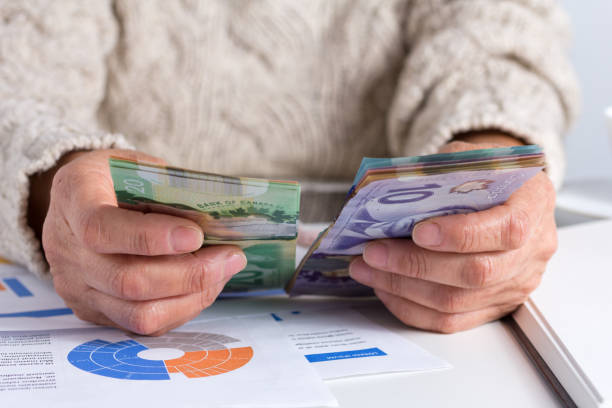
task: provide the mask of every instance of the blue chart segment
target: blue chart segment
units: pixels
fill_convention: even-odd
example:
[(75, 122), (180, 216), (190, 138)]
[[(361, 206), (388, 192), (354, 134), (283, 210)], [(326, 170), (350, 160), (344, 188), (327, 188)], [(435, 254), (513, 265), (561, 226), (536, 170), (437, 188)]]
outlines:
[(16, 278), (5, 278), (3, 280), (6, 285), (7, 286), (19, 297), (29, 297), (33, 296), (32, 292), (28, 289)]
[(137, 357), (138, 352), (148, 349), (144, 345), (140, 344), (133, 340), (128, 340), (115, 343), (111, 343), (103, 340), (94, 340), (78, 346), (68, 354), (68, 361), (78, 368), (103, 376), (120, 379), (147, 380), (167, 380), (170, 378), (163, 360), (147, 360)]
[[(173, 332), (157, 338), (138, 336), (132, 336), (133, 340), (125, 340), (113, 343), (98, 339), (81, 344), (68, 353), (67, 359), (74, 366), (84, 371), (111, 378), (129, 380), (170, 380), (170, 373), (181, 373), (188, 378), (196, 378), (217, 375), (229, 372), (239, 368), (248, 363), (253, 355), (253, 350), (250, 346), (229, 348), (224, 345), (240, 341), (227, 336), (210, 333), (184, 332)], [(168, 348), (180, 350), (184, 353), (181, 357), (168, 360), (148, 359), (137, 356), (140, 352), (157, 348)]]
[(56, 309), (47, 309), (27, 311), (22, 312), (4, 313), (0, 313), (0, 318), (6, 318), (27, 317), (40, 318), (56, 316), (70, 315), (74, 312), (68, 308), (58, 308)]

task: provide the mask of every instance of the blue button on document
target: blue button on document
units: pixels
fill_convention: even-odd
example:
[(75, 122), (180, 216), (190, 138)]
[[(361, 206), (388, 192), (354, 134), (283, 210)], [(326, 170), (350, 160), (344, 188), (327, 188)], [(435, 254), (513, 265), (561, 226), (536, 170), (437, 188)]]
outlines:
[(309, 362), (317, 362), (337, 360), (378, 356), (383, 356), (388, 355), (378, 348), (366, 348), (368, 349), (353, 350), (338, 352), (326, 353), (310, 354), (305, 356)]

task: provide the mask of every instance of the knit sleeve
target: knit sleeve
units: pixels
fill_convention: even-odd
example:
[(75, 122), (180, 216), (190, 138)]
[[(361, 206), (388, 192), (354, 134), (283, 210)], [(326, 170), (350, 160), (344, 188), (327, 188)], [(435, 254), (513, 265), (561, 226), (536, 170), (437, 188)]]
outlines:
[(24, 266), (41, 276), (47, 268), (37, 239), (27, 223), (27, 211), (29, 187), (29, 176), (53, 167), (60, 157), (71, 150), (119, 147), (128, 147), (122, 136), (104, 133), (97, 125), (96, 114), (104, 96), (106, 79), (105, 58), (114, 45), (117, 35), (110, 1), (63, 1), (37, 0), (33, 1), (5, 0), (0, 3), (0, 170), (2, 185), (0, 192), (0, 255)]
[(416, 1), (408, 13), (405, 28), (406, 57), (388, 119), (388, 139), (393, 154), (404, 155), (431, 154), (458, 133), (475, 130), (497, 129), (514, 135), (527, 142), (543, 146), (547, 159), (547, 171), (555, 186), (560, 187), (564, 168), (564, 157), (561, 137), (577, 113), (579, 97), (578, 85), (566, 54), (569, 38), (568, 18), (553, 0), (433, 0), (429, 1)]

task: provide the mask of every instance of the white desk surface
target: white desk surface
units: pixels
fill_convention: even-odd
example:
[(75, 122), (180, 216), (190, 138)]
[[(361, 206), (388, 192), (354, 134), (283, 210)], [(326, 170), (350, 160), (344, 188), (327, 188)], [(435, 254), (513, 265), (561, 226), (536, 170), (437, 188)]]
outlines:
[[(612, 406), (612, 383), (610, 379), (610, 364), (612, 360), (612, 329), (608, 323), (612, 314), (612, 302), (609, 295), (612, 279), (609, 266), (611, 261), (609, 236), (612, 231), (612, 220), (604, 220), (569, 227), (559, 231), (559, 249), (549, 263), (540, 286), (531, 296), (531, 307), (536, 309), (539, 317), (545, 320), (559, 347), (559, 351), (572, 363), (567, 365), (572, 372), (571, 376), (566, 374), (562, 364), (552, 359), (553, 364), (558, 364), (557, 370), (567, 375), (565, 381), (561, 381), (568, 391), (574, 387), (575, 401), (582, 406)], [(577, 376), (586, 384), (582, 386), (575, 386)], [(590, 391), (579, 391), (590, 387)]]
[[(405, 327), (398, 321), (376, 300), (360, 300), (358, 310), (368, 317), (450, 362), (455, 368), (435, 372), (387, 374), (326, 381), (342, 407), (458, 407), (559, 407), (563, 405), (528, 358), (508, 327), (503, 322), (494, 322), (472, 330), (451, 335), (435, 334)], [(323, 299), (303, 297), (289, 300), (285, 297), (275, 297), (256, 300), (224, 300), (216, 302), (209, 312), (215, 315), (255, 313), (277, 310), (293, 310), (315, 304)], [(339, 303), (351, 302), (340, 298)]]

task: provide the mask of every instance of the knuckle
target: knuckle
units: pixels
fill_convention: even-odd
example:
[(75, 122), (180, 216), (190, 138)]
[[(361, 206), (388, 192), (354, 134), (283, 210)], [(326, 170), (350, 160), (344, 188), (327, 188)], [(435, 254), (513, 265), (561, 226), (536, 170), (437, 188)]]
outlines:
[(136, 300), (143, 299), (146, 294), (146, 282), (143, 281), (142, 276), (146, 274), (146, 272), (139, 270), (138, 267), (132, 265), (128, 267), (124, 266), (119, 267), (114, 273), (110, 283), (112, 292), (116, 294), (119, 297), (125, 299)]
[(199, 301), (199, 311), (201, 311), (209, 307), (213, 304), (217, 294), (215, 290), (210, 289), (202, 292)]
[(386, 285), (389, 292), (400, 296), (403, 292), (404, 284), (404, 280), (402, 276), (392, 273), (387, 273), (387, 279)]
[(537, 275), (531, 278), (531, 279), (527, 281), (525, 285), (524, 284), (521, 291), (520, 291), (523, 298), (522, 304), (530, 295), (540, 284), (542, 279), (542, 275), (540, 274), (535, 274)]
[(398, 259), (396, 267), (394, 272), (401, 273), (401, 274), (419, 279), (424, 279), (427, 275), (427, 259), (425, 253), (421, 250), (412, 250), (410, 251), (404, 251)]
[(460, 229), (459, 235), (458, 239), (459, 239), (458, 247), (460, 252), (472, 252), (476, 245), (476, 240), (477, 234), (476, 227), (474, 224), (466, 222)]
[(204, 292), (208, 290), (210, 285), (209, 280), (209, 266), (204, 262), (195, 262), (190, 266), (188, 274), (189, 278), (185, 281), (187, 286), (185, 289), (186, 292)]
[(465, 300), (463, 296), (460, 291), (448, 289), (449, 288), (442, 288), (438, 291), (436, 302), (438, 310), (442, 312), (449, 313), (454, 313), (462, 311), (464, 306)]
[(435, 319), (434, 324), (433, 330), (441, 333), (448, 334), (456, 333), (462, 329), (459, 315), (450, 313), (445, 313), (440, 315)]
[(136, 304), (128, 311), (127, 328), (133, 332), (143, 335), (150, 335), (158, 331), (162, 328), (161, 321), (161, 312), (157, 303), (158, 302), (145, 302), (147, 303)]
[(517, 249), (523, 246), (527, 239), (529, 224), (529, 215), (524, 209), (518, 209), (513, 211), (508, 218), (506, 228), (504, 228), (505, 235), (502, 239), (502, 241), (508, 249)]
[(81, 232), (81, 239), (84, 245), (91, 250), (96, 251), (101, 247), (104, 237), (101, 218), (96, 211), (87, 211), (80, 217), (79, 224), (79, 229)]
[(154, 238), (149, 231), (138, 231), (130, 236), (129, 242), (128, 244), (132, 252), (139, 254), (150, 256), (154, 254)]
[(469, 262), (467, 262), (467, 266), (464, 271), (464, 282), (468, 287), (481, 288), (488, 286), (494, 280), (495, 268), (492, 257), (484, 255), (482, 256), (472, 256)]

